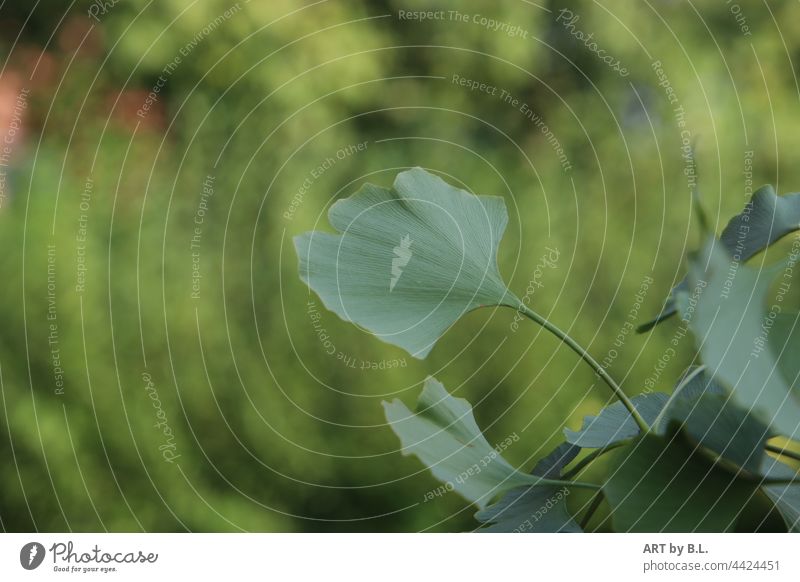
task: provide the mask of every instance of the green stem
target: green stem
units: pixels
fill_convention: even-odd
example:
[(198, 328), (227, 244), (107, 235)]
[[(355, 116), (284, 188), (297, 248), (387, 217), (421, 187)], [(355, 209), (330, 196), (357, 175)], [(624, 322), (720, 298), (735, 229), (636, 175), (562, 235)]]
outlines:
[(641, 416), (631, 401), (621, 388), (598, 362), (579, 344), (573, 338), (536, 312), (527, 307), (524, 303), (519, 303), (518, 311), (540, 325), (558, 338), (580, 356), (611, 389), (615, 395), (627, 409), (642, 432), (648, 432), (650, 427)]
[(617, 442), (602, 448), (596, 449), (582, 459), (570, 470), (563, 474), (564, 479), (568, 479), (573, 477), (579, 473), (588, 465), (602, 455), (619, 447), (629, 444), (634, 439), (625, 439), (625, 440)]
[(800, 485), (800, 479), (764, 479), (759, 482), (761, 486), (762, 485)]
[(705, 371), (705, 365), (700, 365), (686, 375), (680, 383), (674, 390), (652, 424), (651, 430), (656, 430), (671, 406), (687, 385), (697, 376)]
[(603, 497), (602, 491), (597, 491), (593, 496), (591, 500), (590, 505), (581, 521), (580, 526), (582, 530), (586, 529), (592, 517), (602, 503)]
[(595, 490), (601, 490), (601, 485), (586, 482), (566, 480), (540, 479), (531, 485), (533, 486), (547, 485), (558, 486), (567, 486)]
[(772, 452), (800, 461), (800, 453), (795, 452), (784, 448), (773, 445), (768, 444), (764, 446), (766, 450)]

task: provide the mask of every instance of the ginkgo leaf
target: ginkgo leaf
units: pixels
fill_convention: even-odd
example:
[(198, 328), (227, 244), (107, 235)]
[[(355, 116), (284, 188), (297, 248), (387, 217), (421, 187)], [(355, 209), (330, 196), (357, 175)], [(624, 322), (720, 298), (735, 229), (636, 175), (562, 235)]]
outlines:
[[(773, 503), (785, 522), (790, 532), (800, 533), (800, 483), (794, 484), (786, 484), (766, 485), (761, 488)], [(800, 479), (797, 472), (787, 465), (769, 456), (763, 465), (763, 475), (769, 479), (796, 480)]]
[(699, 253), (691, 258), (688, 280), (691, 288), (703, 288), (694, 302), (685, 294), (679, 296), (679, 305), (694, 334), (704, 363), (709, 373), (730, 392), (732, 400), (779, 434), (793, 438), (800, 436), (800, 396), (780, 370), (778, 359), (766, 343), (765, 319), (768, 290), (779, 269), (773, 268), (758, 271), (745, 266), (737, 265), (735, 276), (731, 277), (732, 258), (710, 237)]
[(778, 196), (772, 185), (766, 185), (755, 191), (742, 212), (733, 217), (723, 231), (720, 238), (728, 252), (739, 261), (746, 261), (788, 234), (800, 230), (800, 192)]
[[(597, 416), (588, 416), (584, 418), (582, 426), (579, 431), (564, 430), (565, 437), (568, 442), (583, 448), (602, 448), (625, 440), (638, 435), (640, 431), (639, 427), (634, 420), (625, 406), (620, 402), (616, 402), (601, 410)], [(647, 423), (652, 424), (659, 414), (668, 400), (669, 395), (659, 392), (643, 394), (632, 398), (633, 405)]]
[(767, 441), (772, 435), (767, 427), (746, 410), (734, 404), (728, 395), (706, 393), (694, 399), (677, 399), (670, 408), (668, 422), (679, 425), (692, 442), (701, 446), (738, 468), (744, 469), (753, 475), (759, 475), (765, 455), (764, 447)]
[(771, 353), (776, 357), (783, 376), (787, 383), (797, 390), (800, 383), (800, 357), (796, 356), (800, 353), (800, 315), (796, 312), (780, 312), (773, 320), (768, 337), (768, 342)]
[[(720, 241), (731, 256), (740, 262), (745, 262), (783, 237), (800, 229), (800, 192), (778, 196), (771, 184), (760, 188), (754, 193), (742, 212), (731, 219), (720, 236)], [(673, 288), (660, 314), (652, 320), (640, 326), (637, 331), (646, 332), (662, 321), (677, 313), (676, 297), (681, 293), (688, 291), (687, 281), (685, 278)]]
[[(670, 410), (677, 402), (696, 401), (702, 394), (725, 394), (724, 390), (713, 378), (695, 368), (689, 368), (676, 384), (675, 393), (671, 396), (661, 392), (644, 393), (632, 398), (631, 401), (644, 420), (660, 434), (664, 433), (670, 418)], [(567, 442), (586, 448), (600, 448), (616, 444), (639, 435), (640, 429), (622, 402), (615, 402), (604, 409), (596, 416), (586, 416), (579, 431), (563, 429)]]
[[(482, 533), (569, 533), (582, 531), (569, 512), (566, 501), (569, 491), (565, 486), (531, 486), (514, 489), (508, 492), (498, 501), (475, 515), (478, 521), (489, 525), (480, 529)], [(580, 452), (580, 447), (567, 443), (563, 443), (535, 465), (532, 475), (550, 479), (560, 479), (562, 471)]]
[(618, 532), (719, 532), (732, 529), (741, 509), (754, 492), (758, 482), (748, 482), (718, 467), (697, 449), (691, 447), (680, 438), (667, 438), (647, 435), (611, 453), (610, 477), (603, 486), (603, 491), (610, 506), (614, 530)]
[(496, 259), (499, 244), (508, 220), (503, 198), (474, 195), (449, 184), (419, 167), (398, 174), (391, 190), (368, 184), (352, 196), (338, 201), (329, 210), (329, 222), (340, 234), (334, 235), (313, 231), (294, 238), (303, 281), (319, 295), (325, 306), (345, 320), (362, 326), (382, 340), (401, 347), (417, 358), (424, 358), (444, 332), (467, 311), (486, 305), (506, 305), (517, 308), (521, 302), (509, 292), (500, 276)]
[(705, 369), (698, 371), (697, 366), (693, 366), (686, 370), (686, 371), (677, 382), (675, 389), (680, 390), (679, 397), (685, 400), (695, 400), (704, 394), (712, 394), (723, 395), (727, 393), (725, 390), (713, 377), (706, 373)]
[[(704, 372), (692, 369), (680, 379), (672, 396), (658, 392), (642, 394), (631, 399), (636, 409), (657, 435), (666, 435), (671, 429), (682, 430), (694, 443), (705, 447), (711, 456), (721, 458), (734, 468), (742, 468), (754, 474), (758, 474), (764, 455), (764, 443), (771, 435), (768, 428), (747, 411), (736, 405), (718, 383)], [(639, 435), (641, 430), (621, 403), (617, 402), (605, 408), (596, 416), (586, 416), (579, 431), (564, 430), (567, 442), (586, 448), (601, 448), (615, 445)]]
[(392, 429), (401, 441), (403, 454), (417, 456), (431, 471), (436, 478), (483, 509), (490, 500), (501, 493), (518, 487), (537, 484), (546, 485), (552, 484), (545, 479), (518, 471), (505, 460), (496, 449), (489, 444), (477, 425), (470, 405), (466, 400), (452, 397), (437, 380), (429, 377), (426, 381), (415, 411), (411, 411), (398, 399), (383, 403), (387, 419)]

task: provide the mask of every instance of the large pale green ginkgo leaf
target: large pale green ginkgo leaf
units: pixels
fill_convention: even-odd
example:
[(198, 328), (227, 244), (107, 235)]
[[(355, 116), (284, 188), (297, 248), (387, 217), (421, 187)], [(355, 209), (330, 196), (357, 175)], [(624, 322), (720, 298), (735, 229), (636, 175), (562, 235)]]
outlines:
[(507, 305), (517, 308), (521, 303), (507, 289), (499, 274), (496, 258), (499, 244), (508, 220), (503, 198), (474, 195), (449, 184), (419, 167), (398, 174), (391, 190), (368, 184), (350, 197), (337, 201), (329, 210), (329, 222), (340, 234), (335, 235), (314, 231), (295, 237), (302, 280), (319, 295), (326, 307), (346, 320), (362, 326), (384, 341), (402, 347), (415, 357), (424, 358), (441, 335), (464, 313), (485, 305)]
[(702, 292), (694, 299), (683, 293), (678, 299), (684, 319), (689, 322), (708, 372), (730, 392), (732, 400), (779, 434), (793, 438), (800, 436), (800, 395), (794, 385), (794, 378), (787, 378), (781, 368), (780, 357), (795, 358), (796, 354), (776, 354), (766, 341), (770, 333), (766, 306), (769, 288), (779, 270), (775, 267), (758, 271), (738, 264), (733, 276), (731, 256), (711, 237), (698, 253), (691, 258), (688, 280), (690, 288), (702, 288)]
[[(743, 211), (731, 219), (720, 236), (720, 241), (731, 256), (743, 263), (790, 233), (800, 230), (800, 192), (778, 196), (771, 185), (766, 185), (756, 191), (746, 205)], [(679, 294), (688, 291), (687, 281), (685, 277), (672, 290), (660, 314), (654, 319), (638, 327), (638, 332), (646, 332), (662, 321), (676, 314), (678, 310), (676, 299)]]
[(800, 338), (800, 314), (793, 311), (783, 311), (772, 318), (772, 324), (768, 336), (769, 349), (778, 360), (779, 367), (786, 381), (796, 389), (800, 383)]
[(386, 417), (392, 429), (401, 440), (403, 454), (417, 456), (431, 471), (437, 479), (483, 509), (492, 498), (501, 493), (519, 487), (533, 485), (553, 485), (549, 480), (518, 471), (506, 461), (496, 449), (489, 444), (476, 423), (471, 407), (466, 400), (452, 397), (435, 378), (427, 378), (414, 413), (399, 399), (384, 403)]

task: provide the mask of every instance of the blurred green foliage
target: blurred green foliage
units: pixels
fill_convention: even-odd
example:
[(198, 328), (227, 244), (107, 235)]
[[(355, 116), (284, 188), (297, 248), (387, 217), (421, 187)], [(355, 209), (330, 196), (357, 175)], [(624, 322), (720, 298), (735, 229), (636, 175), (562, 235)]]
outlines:
[[(526, 469), (562, 440), (561, 431), (610, 401), (610, 396), (571, 352), (528, 322), (511, 332), (512, 311), (475, 312), (455, 325), (423, 363), (327, 313), (299, 280), (291, 236), (313, 228), (328, 229), (325, 213), (332, 202), (355, 191), (365, 180), (388, 185), (400, 169), (419, 164), (477, 192), (505, 196), (511, 221), (500, 251), (501, 273), (522, 296), (546, 247), (559, 249), (559, 264), (542, 272), (531, 304), (581, 341), (635, 395), (649, 381), (665, 391), (694, 356), (691, 341), (681, 341), (673, 357), (664, 355), (676, 328), (668, 322), (646, 337), (622, 333), (625, 322), (641, 323), (658, 311), (668, 291), (684, 272), (683, 255), (693, 245), (690, 194), (675, 107), (683, 107), (689, 139), (696, 140), (702, 195), (719, 227), (744, 205), (749, 187), (771, 182), (780, 193), (800, 188), (797, 63), (800, 58), (800, 18), (794, 1), (741, 6), (750, 34), (745, 34), (728, 4), (568, 2), (574, 25), (627, 67), (627, 78), (615, 73), (567, 27), (560, 2), (437, 3), (436, 10), (457, 10), (469, 18), (421, 22), (399, 18), (399, 11), (428, 10), (428, 3), (415, 0), (354, 2), (125, 0), (92, 20), (90, 3), (49, 2), (46, 8), (20, 3), (2, 6), (3, 82), (30, 89), (0, 211), (2, 299), (0, 303), (0, 472), (0, 518), (6, 530), (452, 531), (474, 527), (473, 508), (453, 494), (423, 502), (438, 483), (412, 459), (401, 457), (379, 402), (392, 396), (413, 402), (426, 375), (434, 374), (450, 391), (471, 401), (490, 442), (521, 436), (504, 456)], [(48, 245), (54, 245), (54, 285), (56, 321), (48, 319)], [(79, 228), (87, 228), (85, 286), (78, 292)], [(476, 14), (523, 29), (515, 36), (474, 21)], [(498, 87), (494, 95), (454, 84), (453, 75)], [(52, 348), (57, 347), (66, 384), (56, 393)], [(406, 363), (387, 370), (361, 370), (360, 364), (388, 359)], [(552, 137), (519, 109), (524, 102), (552, 132)], [(337, 151), (366, 141), (366, 150), (337, 159)], [(633, 312), (644, 278), (653, 277), (639, 311)], [(161, 86), (148, 111), (138, 114), (162, 76)], [(327, 353), (319, 326), (344, 359)], [(552, 138), (563, 148), (571, 168), (560, 163)], [(665, 77), (678, 98), (668, 102)], [(308, 315), (313, 300), (321, 319)], [(166, 462), (164, 449), (181, 456)]]

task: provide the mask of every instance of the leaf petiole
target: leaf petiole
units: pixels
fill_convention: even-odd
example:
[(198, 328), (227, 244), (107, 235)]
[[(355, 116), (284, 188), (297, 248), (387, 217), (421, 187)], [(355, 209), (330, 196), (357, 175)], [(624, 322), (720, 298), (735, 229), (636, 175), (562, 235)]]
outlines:
[(620, 441), (602, 448), (596, 449), (578, 462), (573, 468), (566, 472), (563, 476), (566, 480), (578, 474), (587, 466), (602, 455), (619, 447), (624, 446), (632, 442), (635, 439), (631, 438)]
[(795, 452), (786, 448), (768, 444), (764, 446), (767, 451), (771, 452), (788, 457), (792, 459), (800, 461), (800, 453)]
[(534, 483), (530, 486), (565, 486), (572, 487), (595, 490), (599, 490), (603, 487), (597, 484), (578, 481), (545, 479), (541, 479)]
[(590, 506), (588, 508), (581, 521), (580, 526), (581, 530), (586, 530), (587, 527), (591, 519), (597, 510), (600, 506), (603, 500), (603, 495), (602, 491), (597, 491), (593, 496), (590, 502)]
[(598, 362), (579, 344), (570, 336), (545, 318), (529, 308), (524, 303), (520, 303), (516, 310), (541, 326), (554, 335), (581, 357), (609, 387), (626, 408), (642, 431), (647, 433), (651, 428), (636, 409), (634, 405), (621, 388)]
[(700, 365), (687, 374), (675, 389), (657, 416), (652, 425), (651, 430), (656, 430), (666, 415), (671, 406), (684, 389), (695, 377), (704, 372), (706, 368), (705, 365)]

